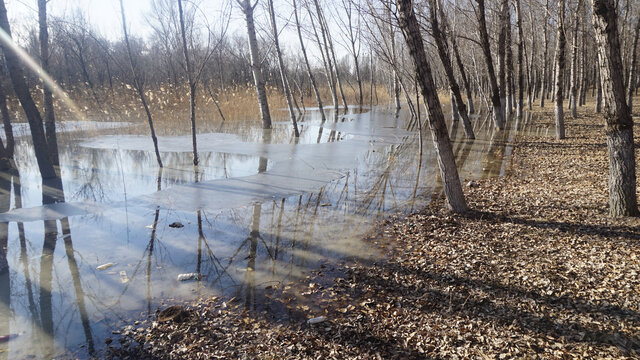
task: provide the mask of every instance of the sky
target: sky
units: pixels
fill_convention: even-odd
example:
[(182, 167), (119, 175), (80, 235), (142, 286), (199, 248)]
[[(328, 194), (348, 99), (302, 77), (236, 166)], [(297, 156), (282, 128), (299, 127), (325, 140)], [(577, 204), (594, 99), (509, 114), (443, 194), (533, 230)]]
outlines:
[[(51, 16), (69, 16), (75, 11), (82, 11), (93, 28), (110, 40), (116, 41), (122, 38), (122, 29), (119, 0), (48, 0), (48, 11)], [(190, 6), (195, 3), (200, 9), (200, 16), (206, 16), (209, 23), (220, 24), (220, 15), (224, 6), (233, 5), (227, 34), (237, 33), (242, 36), (246, 36), (243, 16), (234, 0), (183, 0), (183, 4)], [(37, 26), (37, 0), (5, 0), (14, 38), (20, 43), (25, 39), (19, 38), (27, 33), (26, 29)], [(127, 19), (129, 34), (143, 38), (151, 34), (152, 30), (145, 19), (150, 14), (152, 0), (123, 0)], [(298, 40), (294, 25), (292, 25), (280, 33), (280, 42), (284, 52), (298, 52)], [(278, 16), (278, 26), (282, 27), (287, 21), (294, 22), (289, 0), (275, 0), (275, 9)], [(256, 10), (255, 15), (259, 36), (263, 36), (263, 31), (268, 24), (268, 17), (264, 7), (259, 6)], [(319, 52), (314, 46), (307, 46), (311, 62), (320, 61)], [(336, 52), (339, 58), (348, 54), (346, 50), (336, 42)], [(306, 13), (300, 10), (301, 22), (304, 24), (308, 22)], [(334, 28), (332, 35), (337, 36), (338, 32), (333, 23)], [(267, 2), (260, 1), (260, 5)], [(331, 15), (328, 20), (331, 24)]]
[[(119, 39), (122, 35), (122, 30), (119, 0), (48, 0), (48, 11), (51, 16), (71, 15), (76, 9), (84, 13), (94, 28), (111, 40)], [(132, 34), (143, 37), (149, 34), (151, 30), (145, 19), (151, 9), (151, 0), (123, 0), (129, 29)], [(37, 0), (5, 0), (10, 22), (17, 30), (26, 28), (30, 24), (37, 24)], [(225, 0), (199, 0), (198, 5), (207, 16), (214, 16), (219, 13)], [(239, 13), (235, 8), (232, 17), (233, 31), (239, 30)], [(184, 4), (191, 0), (183, 0)]]

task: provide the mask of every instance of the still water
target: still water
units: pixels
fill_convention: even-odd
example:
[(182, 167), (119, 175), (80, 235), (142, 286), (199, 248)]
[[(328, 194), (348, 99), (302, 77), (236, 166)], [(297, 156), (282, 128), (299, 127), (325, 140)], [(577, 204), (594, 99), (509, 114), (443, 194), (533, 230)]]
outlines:
[[(441, 192), (434, 149), (425, 128), (423, 155), (420, 156), (417, 124), (407, 116), (376, 108), (328, 118), (337, 120), (321, 123), (318, 113), (310, 110), (300, 124), (301, 138), (296, 142), (286, 121), (275, 123), (273, 130), (264, 132), (257, 122), (202, 126), (198, 141), (201, 164), (196, 170), (191, 164), (191, 137), (167, 127), (159, 129), (159, 145), (165, 169), (159, 171), (145, 125), (123, 122), (61, 123), (59, 137), (63, 193), (55, 195), (64, 202), (43, 205), (43, 194), (52, 189), (42, 185), (27, 136), (17, 139), (16, 160), (18, 171), (0, 174), (0, 244), (7, 251), (0, 251), (0, 336), (13, 333), (19, 336), (0, 344), (0, 359), (17, 358), (87, 357), (100, 354), (112, 331), (167, 304), (211, 295), (239, 299), (248, 310), (265, 310), (260, 290), (270, 285), (296, 282), (321, 265), (350, 259), (367, 260), (382, 256), (361, 238), (381, 217), (418, 210)], [(473, 118), (477, 140), (466, 140), (459, 124), (450, 125), (460, 177), (467, 180), (501, 176), (510, 160), (511, 144), (519, 130), (529, 129), (530, 117), (519, 123), (513, 121), (506, 131), (494, 131), (486, 115)], [(199, 273), (200, 281), (178, 282), (178, 274)], [(105, 263), (113, 266), (98, 271)]]

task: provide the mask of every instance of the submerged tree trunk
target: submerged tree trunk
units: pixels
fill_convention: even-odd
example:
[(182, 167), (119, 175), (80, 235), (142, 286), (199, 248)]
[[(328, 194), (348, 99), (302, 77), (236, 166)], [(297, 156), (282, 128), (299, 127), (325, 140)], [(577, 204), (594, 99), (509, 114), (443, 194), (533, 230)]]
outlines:
[(564, 83), (565, 61), (565, 51), (566, 41), (564, 29), (565, 17), (565, 0), (560, 0), (558, 4), (558, 17), (557, 42), (555, 68), (556, 79), (555, 82), (555, 108), (556, 130), (556, 135), (557, 139), (565, 139), (564, 113), (563, 105), (564, 99), (564, 94), (563, 89)]
[(320, 37), (317, 32), (314, 20), (313, 19), (313, 15), (309, 6), (307, 4), (307, 9), (310, 17), (311, 25), (321, 56), (332, 98), (334, 107), (334, 119), (338, 114), (339, 104), (337, 95), (336, 84), (334, 76), (332, 63), (330, 58), (328, 54), (326, 38), (325, 33), (323, 32), (321, 26), (321, 31), (323, 38), (324, 42), (321, 42)]
[(429, 125), (437, 153), (440, 172), (448, 205), (453, 211), (458, 213), (466, 211), (467, 207), (456, 166), (455, 159), (441, 107), (434, 84), (430, 66), (427, 60), (419, 25), (414, 12), (412, 0), (396, 0), (399, 24), (405, 38), (409, 52), (413, 60), (416, 75), (427, 110)]
[(142, 81), (138, 75), (135, 62), (133, 56), (130, 45), (126, 23), (125, 10), (124, 12), (123, 0), (120, 0), (121, 17), (122, 17), (125, 44), (127, 51), (130, 66), (132, 73), (134, 84), (138, 95), (145, 110), (150, 130), (151, 137), (153, 144), (158, 165), (161, 169), (163, 167), (158, 146), (158, 143), (150, 110), (144, 92), (144, 86)]
[(638, 211), (636, 189), (636, 170), (633, 133), (633, 122), (630, 110), (626, 102), (623, 70), (617, 24), (616, 5), (613, 0), (592, 0), (593, 15), (593, 23), (597, 45), (604, 101), (604, 110), (607, 144), (609, 155), (609, 212), (611, 216), (638, 216)]
[(296, 0), (292, 0), (294, 11), (296, 25), (298, 36), (300, 43), (301, 49), (305, 63), (306, 70), (312, 86), (316, 99), (321, 117), (321, 121), (324, 123), (326, 120), (325, 114), (321, 97), (318, 87), (309, 62), (308, 57), (302, 36), (301, 28), (298, 15), (297, 8)]
[(501, 130), (504, 128), (504, 119), (501, 102), (500, 91), (493, 66), (493, 62), (487, 29), (485, 13), (485, 0), (476, 0), (478, 6), (476, 15), (478, 19), (481, 44), (486, 64), (492, 94), (491, 98), (493, 110), (493, 120), (496, 127)]
[(271, 129), (272, 125), (266, 91), (261, 69), (261, 64), (258, 51), (258, 47), (253, 14), (258, 2), (253, 5), (252, 6), (250, 0), (237, 0), (245, 17), (250, 52), (252, 72), (256, 89), (261, 115), (263, 129)]
[(458, 48), (455, 34), (452, 34), (451, 39), (451, 43), (456, 61), (465, 89), (467, 99), (468, 109), (468, 114), (470, 115), (475, 113), (471, 86), (463, 63)]
[(459, 87), (454, 74), (451, 58), (445, 37), (438, 21), (438, 13), (444, 20), (444, 14), (442, 9), (438, 9), (437, 0), (431, 0), (430, 3), (431, 8), (430, 17), (432, 32), (438, 51), (439, 56), (445, 72), (450, 88), (452, 104), (452, 114), (455, 121), (456, 115), (462, 117), (463, 125), (467, 138), (474, 139), (475, 137), (466, 107), (462, 99)]
[[(49, 149), (49, 153), (53, 166), (59, 166), (59, 160), (55, 122), (55, 118), (52, 93), (48, 84), (43, 83), (43, 99), (44, 107), (45, 133)], [(49, 37), (47, 25), (47, 0), (38, 0), (39, 30), (40, 53), (41, 61), (41, 66), (44, 72), (48, 74), (50, 72), (49, 65)]]
[(291, 92), (286, 76), (284, 63), (282, 57), (282, 53), (280, 48), (278, 31), (275, 19), (275, 15), (273, 3), (273, 0), (268, 0), (269, 14), (272, 29), (274, 38), (274, 43), (278, 60), (278, 64), (281, 75), (286, 100), (288, 108), (294, 131), (295, 138), (298, 138), (300, 134), (298, 128), (295, 114), (293, 109), (291, 96)]
[(190, 59), (186, 37), (182, 0), (178, 0), (179, 18), (183, 53), (185, 60), (186, 70), (189, 88), (190, 108), (190, 119), (193, 153), (193, 162), (194, 166), (198, 166), (199, 160), (197, 149), (196, 120), (196, 97), (197, 83), (195, 78), (194, 80), (194, 75)]
[[(32, 136), (34, 149), (40, 173), (43, 179), (56, 178), (56, 173), (49, 154), (49, 146), (47, 142), (43, 128), (42, 118), (29, 91), (25, 78), (21, 62), (16, 53), (7, 43), (3, 42), (1, 46), (5, 57), (6, 63), (14, 90), (21, 104), (27, 118)], [(0, 0), (0, 28), (11, 38), (11, 32), (4, 0)]]
[(14, 155), (15, 142), (13, 132), (10, 115), (7, 105), (6, 100), (6, 94), (1, 83), (0, 86), (0, 113), (2, 117), (2, 121), (6, 138), (6, 143), (5, 154), (8, 159), (12, 159)]

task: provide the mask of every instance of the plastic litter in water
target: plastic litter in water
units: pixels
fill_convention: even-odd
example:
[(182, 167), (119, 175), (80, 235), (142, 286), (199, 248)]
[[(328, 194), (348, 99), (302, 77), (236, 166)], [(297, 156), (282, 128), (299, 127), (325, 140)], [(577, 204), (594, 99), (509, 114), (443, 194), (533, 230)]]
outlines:
[(116, 265), (115, 263), (107, 263), (100, 265), (96, 267), (97, 270), (102, 271), (112, 267)]
[(123, 283), (124, 284), (129, 282), (129, 279), (126, 273), (127, 272), (123, 270), (119, 272), (121, 283)]
[(185, 274), (180, 274), (177, 276), (177, 280), (180, 281), (200, 280), (202, 277), (202, 275), (197, 273), (183, 273)]

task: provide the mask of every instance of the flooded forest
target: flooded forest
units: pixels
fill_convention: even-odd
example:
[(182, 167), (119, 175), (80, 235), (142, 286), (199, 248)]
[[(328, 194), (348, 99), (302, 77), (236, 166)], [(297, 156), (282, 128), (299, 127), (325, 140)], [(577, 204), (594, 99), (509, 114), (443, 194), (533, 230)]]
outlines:
[(640, 358), (640, 228), (634, 124), (640, 111), (640, 2), (625, 0), (0, 0), (0, 360), (9, 359), (616, 359)]

